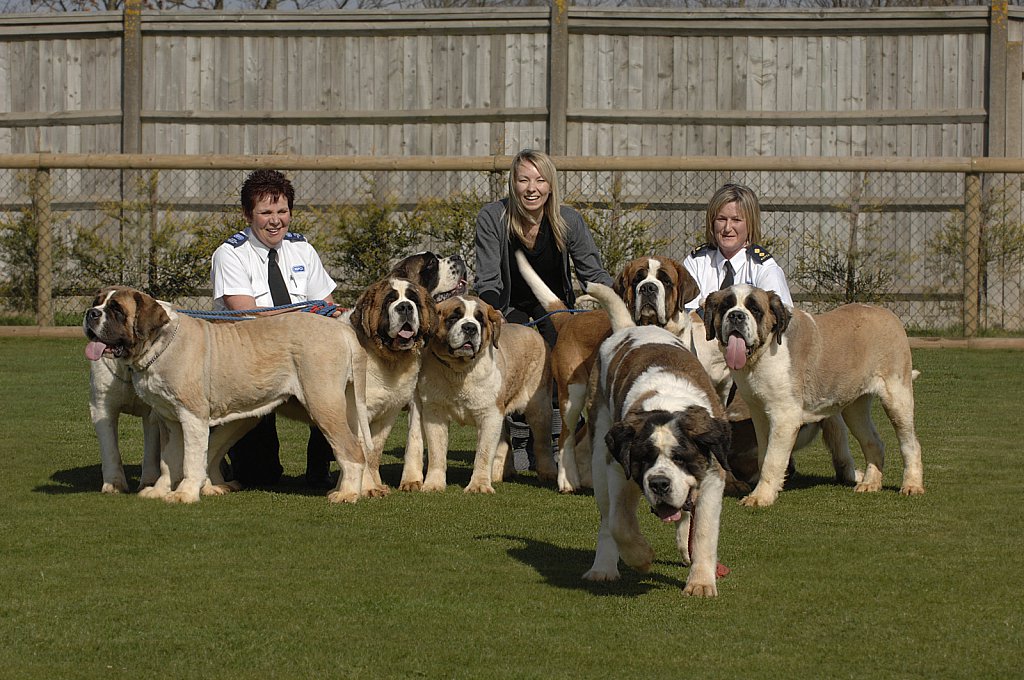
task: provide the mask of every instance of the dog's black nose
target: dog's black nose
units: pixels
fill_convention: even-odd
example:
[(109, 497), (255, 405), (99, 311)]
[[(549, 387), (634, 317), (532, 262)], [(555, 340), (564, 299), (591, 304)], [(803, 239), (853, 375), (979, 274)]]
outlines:
[(737, 324), (741, 324), (745, 321), (746, 315), (743, 311), (734, 310), (729, 312), (726, 316), (726, 320), (733, 323)]
[(652, 282), (644, 282), (639, 288), (639, 292), (641, 296), (656, 296), (658, 292), (658, 287)]
[(476, 324), (472, 323), (464, 323), (461, 329), (464, 336), (469, 337), (475, 337), (478, 333), (478, 328)]
[(411, 302), (407, 301), (403, 301), (396, 305), (395, 310), (396, 313), (402, 316), (411, 316), (413, 312), (414, 308)]
[(652, 492), (658, 495), (664, 495), (671, 489), (671, 481), (667, 476), (660, 475), (650, 477), (647, 481), (648, 486)]
[(87, 320), (94, 321), (101, 317), (103, 313), (99, 309), (94, 307), (87, 310), (85, 314)]

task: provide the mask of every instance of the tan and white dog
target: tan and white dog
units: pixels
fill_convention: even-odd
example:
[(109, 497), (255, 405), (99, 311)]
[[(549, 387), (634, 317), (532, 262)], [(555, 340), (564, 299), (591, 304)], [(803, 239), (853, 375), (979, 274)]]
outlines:
[(160, 475), (159, 464), (160, 433), (158, 419), (151, 419), (151, 407), (138, 397), (132, 384), (131, 370), (124, 364), (113, 358), (101, 358), (90, 363), (90, 416), (99, 441), (101, 460), (102, 482), (101, 493), (125, 493), (129, 491), (119, 444), (118, 427), (120, 414), (126, 414), (141, 417), (143, 429), (143, 454), (139, 484), (140, 489), (153, 484)]
[[(748, 405), (757, 436), (761, 474), (754, 491), (740, 502), (747, 506), (773, 505), (782, 487), (785, 469), (802, 425), (840, 416), (861, 446), (867, 466), (855, 492), (879, 491), (882, 485), (883, 445), (871, 419), (871, 403), (877, 394), (896, 432), (904, 464), (901, 494), (924, 494), (921, 449), (915, 433), (912, 356), (904, 328), (897, 316), (882, 308), (861, 304), (848, 304), (819, 316), (786, 307), (777, 294), (746, 285), (738, 285), (709, 295), (704, 304), (707, 339), (717, 341), (739, 391)], [(853, 480), (853, 460), (835, 460), (837, 476)]]
[(597, 377), (590, 413), (593, 448), (594, 491), (601, 517), (594, 565), (583, 577), (596, 582), (619, 579), (618, 558), (641, 572), (649, 571), (655, 553), (640, 531), (636, 506), (642, 493), (654, 513), (665, 522), (675, 524), (676, 542), (684, 564), (690, 566), (684, 592), (690, 595), (709, 597), (717, 595), (717, 546), (731, 430), (722, 405), (704, 368), (677, 335), (657, 326), (635, 326), (627, 308), (612, 289), (591, 282), (587, 292), (599, 300), (610, 316), (613, 334), (600, 345), (596, 367)]
[[(576, 424), (585, 408), (590, 379), (599, 346), (612, 332), (607, 313), (600, 310), (576, 314), (556, 313), (567, 308), (536, 273), (520, 251), (515, 254), (522, 277), (546, 311), (555, 313), (551, 318), (559, 337), (551, 352), (551, 368), (557, 391), (563, 426), (559, 436), (558, 485), (560, 492), (569, 493), (591, 484), (588, 452), (585, 447), (577, 456)], [(699, 294), (697, 284), (681, 264), (671, 258), (656, 256), (638, 258), (628, 263), (615, 279), (614, 291), (622, 297), (636, 325), (660, 326), (681, 337), (690, 350), (698, 357), (713, 380), (723, 402), (731, 385), (729, 373), (714, 343), (706, 342), (702, 325), (693, 333), (694, 324), (701, 324), (699, 316), (686, 312), (684, 304)]]
[(338, 486), (328, 497), (333, 502), (355, 502), (359, 496), (365, 455), (345, 416), (351, 394), (362, 414), (360, 432), (368, 438), (364, 404), (365, 368), (358, 365), (344, 332), (332, 332), (339, 322), (312, 314), (285, 314), (229, 324), (215, 324), (186, 316), (140, 291), (123, 287), (102, 288), (84, 318), (83, 329), (90, 342), (86, 351), (88, 358), (114, 357), (131, 369), (134, 389), (167, 426), (168, 441), (161, 448), (162, 467), (167, 466), (156, 483), (139, 494), (148, 497), (161, 497), (171, 502), (197, 502), (208, 477), (208, 446), (213, 446), (210, 427), (260, 416), (283, 406), (286, 416), (307, 417), (322, 430), (342, 471)]
[[(547, 358), (547, 346), (538, 331), (518, 324), (504, 323), (499, 312), (476, 296), (460, 296), (438, 303), (439, 329), (428, 344), (418, 385), (417, 397), (428, 454), (427, 476), (422, 488), (426, 491), (442, 491), (446, 485), (449, 422), (472, 423), (477, 431), (477, 444), (472, 475), (465, 492), (494, 494), (493, 481), (499, 481), (512, 469), (508, 452), (510, 444), (505, 415), (516, 412), (523, 413), (536, 441), (538, 476), (542, 481), (554, 481), (556, 470), (548, 443), (551, 438), (551, 380)], [(406, 453), (406, 466), (417, 465), (422, 469), (422, 443), (411, 435)]]

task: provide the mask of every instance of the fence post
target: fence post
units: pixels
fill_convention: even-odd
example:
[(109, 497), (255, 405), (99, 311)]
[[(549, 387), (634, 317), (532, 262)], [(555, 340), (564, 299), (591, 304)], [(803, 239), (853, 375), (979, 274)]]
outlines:
[(548, 154), (555, 156), (566, 155), (568, 79), (568, 0), (551, 0), (551, 13), (549, 43), (549, 57), (548, 102), (549, 110), (548, 133)]
[(964, 268), (963, 297), (963, 331), (965, 337), (973, 337), (977, 335), (979, 315), (980, 293), (980, 244), (982, 228), (982, 205), (981, 176), (977, 173), (967, 173), (965, 177), (965, 205), (964, 250), (963, 256)]
[(54, 318), (52, 294), (53, 286), (53, 241), (51, 203), (52, 195), (52, 179), (48, 168), (40, 168), (34, 174), (32, 184), (32, 211), (37, 231), (36, 256), (36, 324), (40, 326), (54, 326)]

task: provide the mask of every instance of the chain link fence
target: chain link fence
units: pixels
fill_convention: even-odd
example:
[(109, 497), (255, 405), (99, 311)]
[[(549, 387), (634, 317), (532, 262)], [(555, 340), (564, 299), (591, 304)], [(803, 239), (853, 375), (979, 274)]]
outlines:
[[(335, 300), (346, 306), (397, 257), (426, 248), (446, 253), (459, 252), (472, 264), (474, 217), (483, 203), (505, 196), (508, 159), (339, 159), (166, 157), (10, 157), (0, 168), (0, 324), (77, 325), (97, 288), (110, 284), (132, 285), (185, 308), (210, 309), (209, 260), (215, 246), (243, 227), (237, 191), (252, 166), (285, 169), (297, 189), (292, 229), (307, 235), (340, 285)], [(657, 253), (681, 260), (703, 240), (703, 211), (709, 197), (725, 181), (750, 186), (761, 197), (764, 246), (786, 270), (797, 305), (819, 311), (850, 301), (873, 302), (893, 309), (913, 332), (936, 335), (1018, 335), (1024, 332), (1024, 226), (1021, 213), (1023, 165), (1013, 173), (977, 172), (978, 162), (965, 159), (947, 164), (911, 159), (887, 159), (874, 163), (841, 163), (856, 159), (616, 159), (557, 158), (563, 199), (583, 213), (613, 274), (632, 257)]]

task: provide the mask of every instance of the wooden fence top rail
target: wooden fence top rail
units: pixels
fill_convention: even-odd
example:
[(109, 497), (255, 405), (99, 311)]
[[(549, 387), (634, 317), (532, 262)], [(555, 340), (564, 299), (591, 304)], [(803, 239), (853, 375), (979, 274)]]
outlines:
[[(30, 154), (0, 154), (0, 169), (91, 169), (246, 170), (260, 168), (299, 170), (376, 171), (506, 171), (510, 166), (513, 156), (503, 155), (468, 157), (413, 156), (322, 156), (280, 155), (163, 155), (141, 154)], [(678, 156), (638, 157), (554, 156), (553, 160), (560, 171), (794, 171), (968, 173), (1024, 173), (1024, 158), (942, 157), (846, 157)]]

